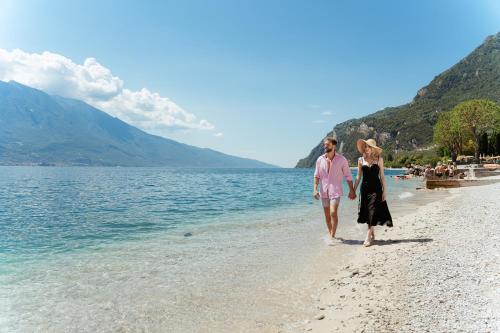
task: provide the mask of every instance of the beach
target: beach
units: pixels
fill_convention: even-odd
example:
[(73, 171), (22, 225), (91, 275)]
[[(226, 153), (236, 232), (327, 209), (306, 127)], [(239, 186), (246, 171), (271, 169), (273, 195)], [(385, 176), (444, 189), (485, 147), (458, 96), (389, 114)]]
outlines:
[[(395, 219), (394, 228), (376, 227), (377, 242), (367, 249), (361, 245), (350, 253), (351, 258), (341, 267), (330, 267), (331, 273), (319, 288), (318, 296), (312, 306), (315, 310), (315, 316), (289, 326), (290, 331), (331, 332), (500, 332), (500, 250), (498, 228), (500, 222), (498, 199), (500, 195), (500, 183), (482, 186), (444, 190), (427, 191), (426, 196), (436, 194), (436, 201), (427, 204), (410, 213)], [(351, 244), (336, 245), (345, 248)]]
[(500, 58), (500, 1), (195, 1), (59, 1), (0, 1), (0, 139), (0, 333), (300, 333), (304, 332), (417, 333), (500, 333)]
[[(367, 226), (355, 223), (358, 202), (342, 198), (338, 234), (344, 242), (329, 244), (320, 202), (312, 199), (310, 190), (311, 170), (214, 170), (201, 173), (196, 170), (144, 169), (4, 168), (0, 189), (6, 199), (2, 217), (11, 223), (2, 225), (0, 279), (0, 332), (246, 332), (385, 332), (424, 331), (449, 332), (461, 327), (464, 331), (498, 331), (498, 272), (498, 237), (494, 233), (498, 211), (496, 199), (500, 190), (500, 184), (447, 190), (417, 190), (422, 180), (397, 181), (391, 176), (397, 172), (388, 171), (388, 201), (395, 227), (376, 227), (376, 236), (380, 241), (367, 249), (362, 246)], [(170, 189), (177, 181), (202, 190), (199, 197), (181, 197)], [(190, 211), (191, 205), (197, 205), (198, 211)], [(235, 193), (239, 187), (248, 190)], [(264, 194), (262, 188), (273, 189)], [(205, 217), (195, 220), (201, 212)]]

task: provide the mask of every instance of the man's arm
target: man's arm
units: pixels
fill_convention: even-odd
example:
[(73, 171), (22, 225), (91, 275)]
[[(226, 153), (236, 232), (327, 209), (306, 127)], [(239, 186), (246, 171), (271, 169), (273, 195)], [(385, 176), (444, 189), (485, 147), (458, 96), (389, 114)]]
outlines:
[(315, 199), (319, 199), (318, 184), (319, 186), (319, 179), (318, 177), (314, 177), (313, 188), (313, 196)]
[(319, 186), (319, 161), (317, 161), (316, 164), (315, 173), (314, 171), (313, 189), (313, 196), (315, 199), (319, 199), (318, 184)]

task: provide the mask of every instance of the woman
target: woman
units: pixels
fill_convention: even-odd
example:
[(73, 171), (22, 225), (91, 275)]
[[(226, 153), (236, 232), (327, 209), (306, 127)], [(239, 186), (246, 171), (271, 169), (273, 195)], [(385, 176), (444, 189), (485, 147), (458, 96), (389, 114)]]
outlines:
[(375, 239), (374, 228), (375, 225), (385, 225), (392, 227), (392, 219), (386, 201), (386, 184), (384, 174), (383, 158), (381, 156), (382, 149), (377, 146), (375, 140), (371, 139), (365, 141), (360, 139), (357, 142), (358, 151), (363, 155), (358, 160), (358, 171), (354, 187), (355, 192), (362, 178), (360, 194), (360, 202), (358, 216), (358, 223), (367, 223), (368, 230), (364, 246), (371, 246)]

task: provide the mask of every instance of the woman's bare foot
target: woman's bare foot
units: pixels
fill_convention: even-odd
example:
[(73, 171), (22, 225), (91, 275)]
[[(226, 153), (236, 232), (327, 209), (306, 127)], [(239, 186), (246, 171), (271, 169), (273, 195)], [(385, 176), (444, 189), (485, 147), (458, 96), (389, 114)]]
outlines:
[(371, 245), (373, 234), (372, 236), (371, 230), (368, 230), (366, 238), (363, 244), (366, 248), (367, 247)]

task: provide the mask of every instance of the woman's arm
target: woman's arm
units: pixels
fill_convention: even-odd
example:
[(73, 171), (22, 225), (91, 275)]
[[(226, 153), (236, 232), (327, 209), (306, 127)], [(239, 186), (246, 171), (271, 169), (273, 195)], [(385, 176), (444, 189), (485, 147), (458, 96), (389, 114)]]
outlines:
[(382, 185), (382, 191), (383, 189), (382, 197), (382, 201), (385, 201), (386, 197), (386, 184), (384, 172), (384, 164), (383, 159), (384, 158), (380, 157), (378, 162), (379, 168), (379, 175)]
[(359, 158), (358, 161), (358, 169), (356, 179), (355, 178), (354, 191), (356, 192), (358, 186), (361, 179), (362, 173), (362, 165), (361, 158)]

